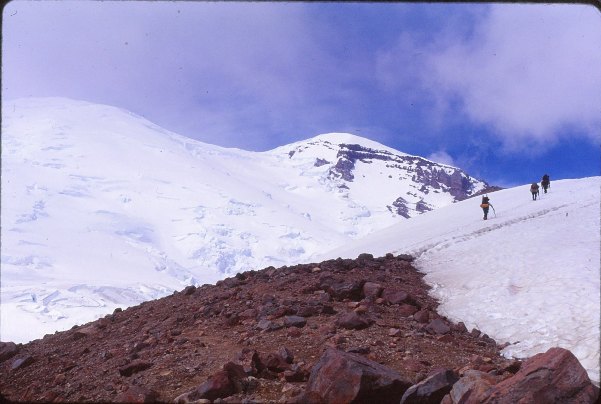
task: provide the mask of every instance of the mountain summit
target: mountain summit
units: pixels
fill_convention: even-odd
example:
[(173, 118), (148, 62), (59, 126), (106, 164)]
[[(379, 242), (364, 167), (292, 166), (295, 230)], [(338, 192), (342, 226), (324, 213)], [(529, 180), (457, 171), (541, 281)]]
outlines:
[(276, 148), (274, 152), (287, 153), (293, 165), (302, 166), (312, 163), (316, 167), (325, 167), (322, 171), (324, 180), (335, 186), (351, 199), (359, 202), (365, 206), (370, 206), (372, 211), (377, 211), (383, 204), (393, 216), (410, 217), (464, 199), (489, 188), (485, 182), (474, 178), (458, 168), (433, 162), (424, 158), (400, 152), (376, 142), (346, 133), (331, 133), (317, 136), (311, 139)]
[(397, 151), (373, 141), (349, 134), (326, 134), (264, 152), (228, 149), (196, 141), (168, 131), (128, 111), (109, 106), (58, 98), (20, 99), (3, 104), (2, 137), (2, 339), (24, 341), (102, 316), (119, 306), (125, 307), (165, 295), (188, 284), (214, 283), (225, 276), (252, 269), (309, 262), (312, 257), (429, 210), (436, 209), (485, 189), (488, 185), (458, 169)]

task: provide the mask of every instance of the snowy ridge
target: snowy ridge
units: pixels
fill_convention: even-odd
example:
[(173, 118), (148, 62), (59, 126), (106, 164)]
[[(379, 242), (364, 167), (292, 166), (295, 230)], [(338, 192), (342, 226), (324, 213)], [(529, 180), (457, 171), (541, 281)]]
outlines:
[(425, 211), (442, 207), (488, 186), (458, 170), (404, 154), (372, 141), (348, 134), (327, 134), (262, 153), (213, 146), (172, 133), (139, 116), (118, 108), (59, 98), (20, 99), (2, 104), (2, 237), (1, 266), (2, 275), (0, 339), (23, 342), (103, 316), (114, 310), (164, 295), (190, 284), (212, 283), (235, 272), (311, 261), (314, 256)]
[(529, 184), (489, 194), (496, 213), (489, 212), (490, 221), (483, 221), (479, 198), (462, 201), (387, 228), (328, 253), (320, 258), (355, 257), (360, 253), (368, 252), (378, 256), (388, 252), (415, 254), (417, 267), (426, 274), (425, 280), (433, 286), (433, 294), (442, 302), (439, 311), (456, 321), (463, 321), (469, 329), (478, 328), (499, 342), (511, 344), (503, 351), (507, 356), (528, 357), (554, 346), (558, 346), (571, 350), (587, 370), (592, 381), (599, 382), (600, 336), (600, 256), (601, 232), (599, 216), (601, 176), (576, 180), (552, 181), (551, 190), (535, 202), (530, 199)]

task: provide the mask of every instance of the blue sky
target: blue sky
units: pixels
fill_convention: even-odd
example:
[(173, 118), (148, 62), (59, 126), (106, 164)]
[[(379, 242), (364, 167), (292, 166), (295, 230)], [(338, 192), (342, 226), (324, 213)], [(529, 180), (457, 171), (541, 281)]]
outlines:
[(509, 186), (537, 181), (546, 171), (554, 179), (601, 175), (601, 29), (601, 11), (589, 5), (361, 3), (62, 1), (13, 1), (4, 8), (2, 32), (2, 99), (36, 96), (62, 96), (123, 107), (177, 133), (212, 144), (261, 151), (328, 132), (348, 132), (372, 139), (404, 152), (459, 166), (469, 173), (496, 185)]

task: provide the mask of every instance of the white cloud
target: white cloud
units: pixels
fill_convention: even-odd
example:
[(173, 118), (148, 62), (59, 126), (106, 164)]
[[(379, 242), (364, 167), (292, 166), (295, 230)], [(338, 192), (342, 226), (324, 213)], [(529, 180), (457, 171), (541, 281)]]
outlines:
[(453, 158), (453, 157), (443, 150), (432, 153), (427, 158), (427, 159), (435, 162), (444, 164), (457, 167)]
[[(507, 149), (515, 149), (529, 145), (539, 146), (556, 142), (567, 129), (598, 141), (601, 127), (601, 68), (601, 14), (593, 7), (581, 5), (495, 5), (480, 18), (469, 36), (452, 30), (445, 32), (436, 43), (424, 44), (414, 38), (400, 37), (397, 48), (379, 56), (379, 71), (387, 85), (393, 84), (399, 88), (416, 86), (411, 80), (417, 80), (419, 88), (430, 94), (434, 117), (450, 117), (449, 112), (458, 111), (474, 122), (491, 128)], [(411, 72), (404, 71), (404, 78), (399, 73), (395, 83), (391, 72), (403, 70), (409, 60), (413, 65)]]

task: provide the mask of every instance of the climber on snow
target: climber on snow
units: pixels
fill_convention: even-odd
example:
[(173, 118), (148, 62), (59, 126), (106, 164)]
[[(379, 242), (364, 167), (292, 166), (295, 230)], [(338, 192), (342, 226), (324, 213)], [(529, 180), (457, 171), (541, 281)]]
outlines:
[(483, 220), (487, 220), (488, 213), (489, 211), (489, 207), (492, 207), (492, 204), (490, 202), (490, 198), (486, 195), (485, 194), (482, 198), (482, 202), (480, 206), (483, 210), (484, 214)]
[(532, 195), (532, 199), (535, 200), (536, 200), (538, 195), (539, 195), (539, 187), (537, 183), (532, 183), (531, 188), (530, 186), (530, 191)]
[(545, 174), (542, 178), (541, 185), (544, 191), (544, 193), (547, 193), (547, 189), (550, 188), (550, 179), (548, 174)]

